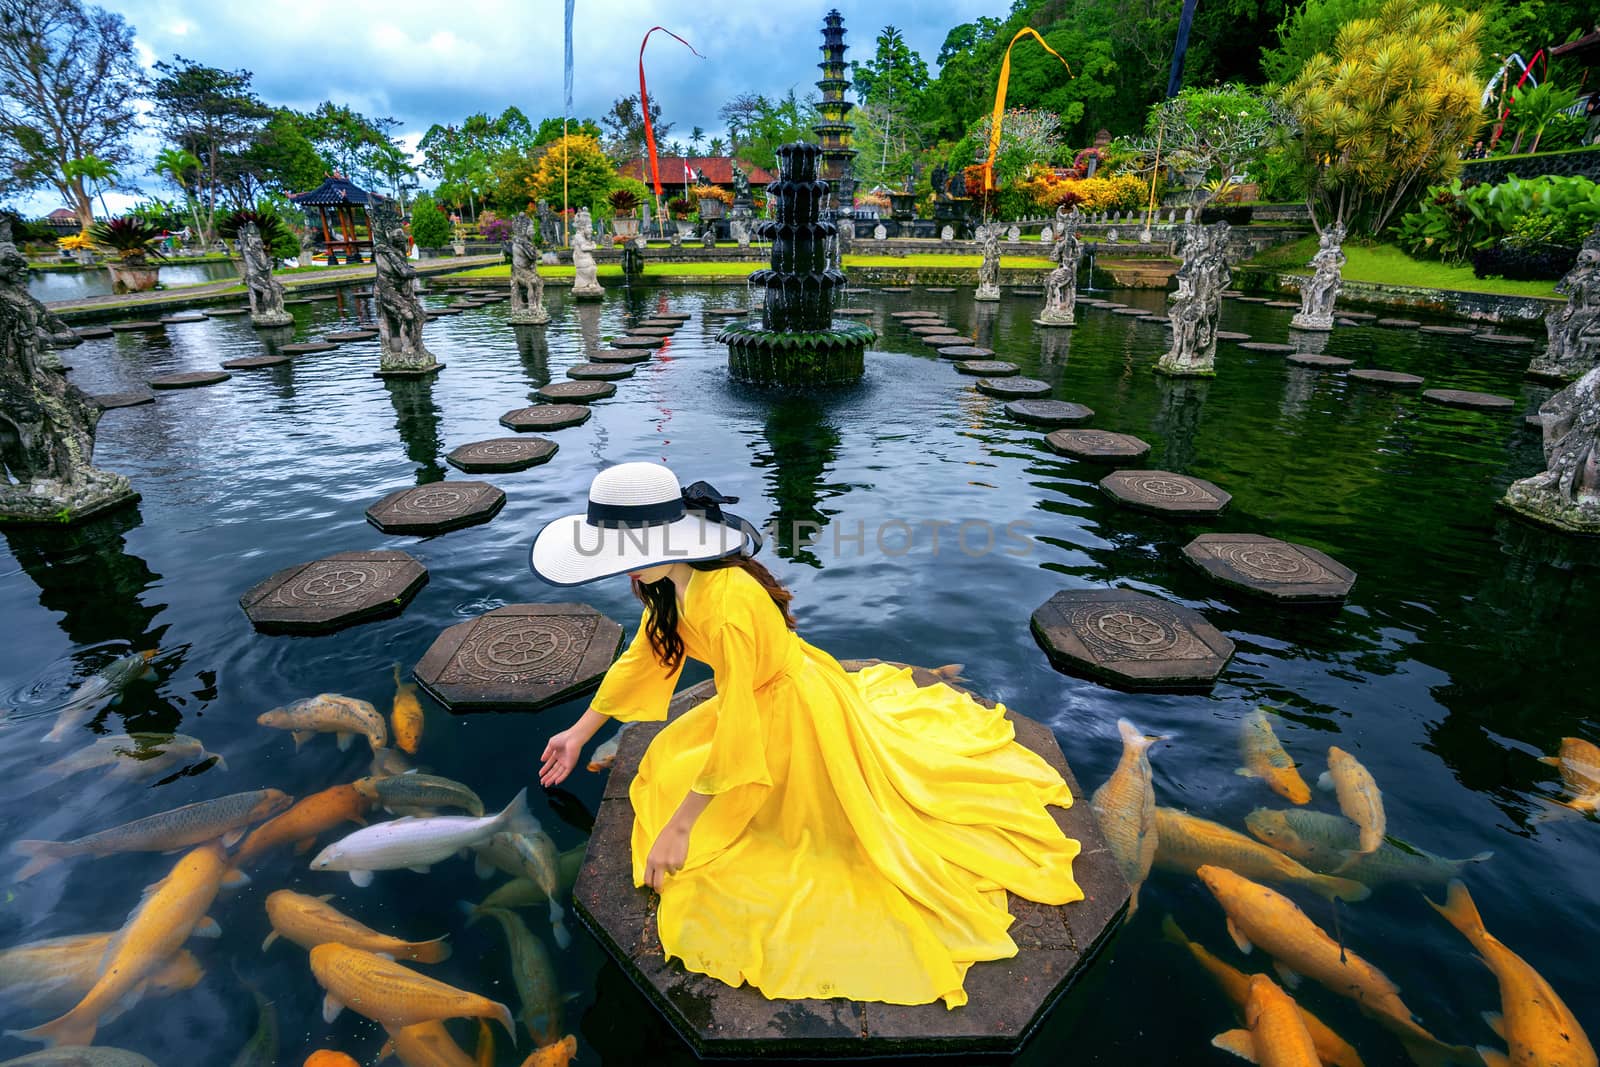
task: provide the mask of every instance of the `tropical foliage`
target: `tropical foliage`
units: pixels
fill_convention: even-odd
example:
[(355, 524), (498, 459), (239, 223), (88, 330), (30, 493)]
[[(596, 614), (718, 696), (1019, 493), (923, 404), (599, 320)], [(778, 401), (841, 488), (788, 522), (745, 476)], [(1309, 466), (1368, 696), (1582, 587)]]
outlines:
[(1256, 90), (1235, 84), (1203, 89), (1185, 89), (1175, 97), (1149, 109), (1144, 134), (1129, 145), (1153, 163), (1159, 157), (1175, 170), (1201, 173), (1213, 189), (1224, 188), (1258, 161), (1276, 132), (1294, 122), (1278, 102)]
[(450, 243), (451, 235), (451, 227), (448, 217), (431, 197), (421, 197), (415, 203), (412, 209), (411, 236), (416, 245), (423, 248), (442, 248)]
[(125, 216), (94, 224), (87, 233), (97, 248), (113, 253), (121, 260), (131, 266), (143, 265), (149, 259), (164, 260), (165, 254), (159, 243), (164, 235), (161, 227), (132, 216)]
[(1058, 206), (1075, 207), (1082, 212), (1121, 211), (1133, 210), (1146, 205), (1149, 190), (1146, 182), (1133, 175), (1086, 178), (1064, 178), (1049, 170), (1039, 170), (1019, 185), (1019, 189), (1027, 198), (1030, 210), (1052, 214)]
[(598, 141), (591, 136), (574, 134), (553, 142), (533, 166), (518, 200), (515, 186), (500, 189), (494, 201), (506, 209), (525, 209), (531, 202), (543, 199), (557, 206), (565, 202), (575, 206), (589, 206), (591, 210), (603, 204), (618, 180), (615, 167), (602, 150)]
[(1519, 245), (1545, 244), (1575, 249), (1600, 221), (1600, 184), (1583, 177), (1546, 176), (1528, 180), (1511, 178), (1497, 185), (1479, 184), (1464, 187), (1460, 179), (1429, 189), (1417, 208), (1401, 218), (1397, 232), (1399, 243), (1413, 254), (1455, 263), (1470, 259), (1472, 254), (1507, 240)]

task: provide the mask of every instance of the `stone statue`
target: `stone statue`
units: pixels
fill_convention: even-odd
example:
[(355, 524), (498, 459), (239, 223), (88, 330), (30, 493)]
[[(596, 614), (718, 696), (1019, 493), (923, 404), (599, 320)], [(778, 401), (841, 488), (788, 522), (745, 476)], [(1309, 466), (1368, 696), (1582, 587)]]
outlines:
[(1057, 265), (1047, 278), (1045, 304), (1035, 323), (1041, 326), (1075, 326), (1075, 301), (1076, 277), (1081, 251), (1081, 243), (1076, 233), (1081, 216), (1063, 206), (1058, 208), (1054, 224), (1046, 228), (1057, 235), (1051, 254)]
[(873, 234), (874, 241), (886, 241), (888, 236), (886, 228), (881, 222), (874, 227)]
[(1041, 244), (1053, 246), (1056, 238), (1056, 233), (1051, 224), (1047, 223), (1042, 228), (1039, 238)]
[(964, 170), (957, 170), (950, 180), (950, 194), (952, 198), (957, 199), (966, 198), (968, 194), (966, 187)]
[(1013, 224), (1006, 230), (1006, 239), (1011, 242), (1018, 242), (1021, 238), (1021, 231), (1019, 226)]
[(1587, 534), (1600, 534), (1600, 365), (1587, 370), (1581, 378), (1545, 401), (1539, 410), (1547, 469), (1542, 473), (1512, 483), (1502, 503), (1532, 520), (1566, 531)]
[(540, 227), (541, 243), (547, 246), (559, 246), (562, 242), (560, 224), (554, 212), (546, 201), (540, 200), (537, 206)]
[(982, 257), (978, 275), (978, 286), (973, 300), (989, 302), (1000, 300), (999, 277), (1000, 249), (999, 247), (1000, 227), (998, 223), (981, 225), (978, 229), (978, 236)]
[(1190, 227), (1185, 244), (1183, 262), (1177, 274), (1178, 286), (1169, 315), (1172, 328), (1172, 348), (1157, 361), (1156, 372), (1181, 377), (1212, 377), (1215, 373), (1216, 326), (1221, 304), (1221, 295), (1232, 279), (1226, 256), (1229, 227), (1224, 221), (1208, 227)]
[(934, 166), (930, 176), (932, 189), (936, 200), (945, 200), (948, 196), (947, 184), (948, 180), (948, 169), (941, 163)]
[(750, 247), (751, 241), (751, 232), (748, 220), (741, 218), (732, 218), (729, 223), (731, 235), (740, 249), (746, 249)]
[(707, 221), (704, 225), (704, 227), (701, 237), (703, 247), (708, 250), (715, 250), (717, 242), (717, 237), (715, 223), (711, 221)]
[(1546, 350), (1534, 359), (1528, 370), (1529, 376), (1548, 380), (1563, 381), (1581, 376), (1600, 363), (1600, 225), (1584, 241), (1574, 266), (1557, 285), (1557, 291), (1567, 295), (1567, 304), (1548, 313), (1545, 320), (1548, 340)]
[(542, 324), (550, 321), (550, 314), (543, 304), (543, 281), (536, 268), (538, 258), (533, 239), (533, 220), (524, 212), (518, 212), (512, 220), (511, 256), (511, 310), (508, 317), (512, 323)]
[(237, 239), (248, 296), (251, 322), (257, 327), (272, 328), (294, 325), (294, 318), (284, 307), (285, 288), (273, 275), (271, 253), (264, 245), (257, 226), (253, 223), (245, 223), (239, 227)]
[(732, 177), (736, 201), (750, 201), (750, 188), (748, 176), (735, 160), (731, 165)]
[(28, 264), (12, 242), (10, 224), (0, 220), (0, 522), (49, 523), (75, 522), (119, 505), (139, 500), (126, 477), (92, 467), (94, 433), (100, 414), (99, 406), (63, 375), (46, 368), (46, 337), (53, 332), (53, 315), (27, 292)]
[(375, 308), (380, 340), (380, 366), (377, 376), (416, 376), (432, 373), (444, 367), (424, 345), (423, 332), (426, 316), (414, 286), (415, 272), (408, 261), (406, 235), (392, 201), (374, 198), (368, 207), (372, 236), (375, 267)]
[(945, 243), (953, 242), (955, 235), (955, 231), (951, 225), (947, 224), (941, 228), (940, 235), (940, 240)]
[(577, 300), (598, 300), (603, 298), (604, 291), (597, 279), (597, 268), (594, 256), (596, 244), (593, 238), (589, 212), (586, 207), (578, 211), (573, 223), (573, 232), (571, 236), (572, 256), (575, 273), (572, 295)]
[(1309, 331), (1331, 331), (1333, 326), (1335, 303), (1342, 284), (1341, 270), (1346, 258), (1341, 247), (1346, 234), (1345, 226), (1336, 222), (1322, 231), (1319, 238), (1319, 249), (1309, 264), (1313, 273), (1301, 288), (1302, 308), (1292, 319), (1290, 325), (1293, 329)]

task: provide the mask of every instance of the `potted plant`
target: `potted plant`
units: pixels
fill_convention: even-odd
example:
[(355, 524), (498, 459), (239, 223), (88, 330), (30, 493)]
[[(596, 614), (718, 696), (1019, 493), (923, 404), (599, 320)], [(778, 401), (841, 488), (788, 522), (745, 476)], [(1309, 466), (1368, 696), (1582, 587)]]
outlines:
[(80, 260), (84, 254), (92, 254), (93, 248), (93, 240), (86, 232), (79, 233), (57, 239), (61, 258), (67, 261)]
[(695, 231), (694, 224), (689, 217), (696, 207), (695, 203), (685, 197), (679, 197), (668, 201), (667, 207), (672, 219), (676, 222), (679, 234), (685, 237), (693, 237)]
[(156, 287), (159, 277), (159, 261), (167, 257), (159, 245), (163, 230), (157, 225), (129, 216), (114, 219), (91, 227), (89, 234), (96, 246), (113, 254), (114, 258), (108, 265), (114, 293), (121, 294), (147, 291)]
[(710, 184), (698, 184), (690, 192), (697, 204), (701, 221), (709, 222), (723, 218), (727, 207), (732, 205), (735, 196), (729, 191)]
[(611, 192), (608, 197), (608, 203), (614, 213), (612, 221), (614, 235), (620, 241), (632, 239), (638, 236), (640, 221), (636, 215), (640, 197), (632, 190), (627, 188), (620, 188)]

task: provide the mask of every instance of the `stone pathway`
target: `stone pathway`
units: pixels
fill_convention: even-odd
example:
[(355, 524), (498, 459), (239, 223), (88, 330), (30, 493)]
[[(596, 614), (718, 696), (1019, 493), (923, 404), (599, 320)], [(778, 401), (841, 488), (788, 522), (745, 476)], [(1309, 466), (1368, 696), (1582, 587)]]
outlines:
[(481, 710), (536, 711), (596, 687), (622, 647), (622, 626), (584, 603), (510, 604), (444, 630), (415, 667), (414, 675), (423, 688), (452, 711)]

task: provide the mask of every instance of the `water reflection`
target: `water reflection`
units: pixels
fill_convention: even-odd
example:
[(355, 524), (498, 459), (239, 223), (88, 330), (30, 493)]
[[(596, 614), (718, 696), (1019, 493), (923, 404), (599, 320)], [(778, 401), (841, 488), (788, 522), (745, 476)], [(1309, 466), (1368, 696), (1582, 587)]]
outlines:
[(549, 365), (549, 347), (544, 326), (516, 325), (514, 331), (519, 360), (527, 376), (530, 386), (529, 399), (537, 400), (534, 391), (550, 382), (551, 376)]
[(582, 347), (582, 358), (586, 361), (591, 360), (599, 350), (601, 339), (601, 326), (602, 304), (582, 301), (573, 305), (577, 319)]
[(1158, 377), (1159, 403), (1155, 417), (1156, 434), (1165, 444), (1163, 464), (1169, 471), (1184, 472), (1190, 470), (1196, 458), (1196, 442), (1201, 424), (1204, 405), (1211, 384), (1207, 379), (1177, 378), (1162, 375)]
[(407, 458), (418, 465), (415, 478), (418, 485), (444, 480), (446, 472), (440, 461), (442, 413), (434, 398), (432, 376), (416, 378), (384, 378), (383, 384), (389, 395), (396, 414), (395, 428), (404, 444)]
[(763, 433), (768, 449), (756, 453), (752, 466), (769, 471), (766, 480), (774, 507), (766, 523), (774, 532), (772, 547), (779, 557), (819, 568), (822, 564), (811, 548), (830, 516), (821, 507), (822, 500), (838, 494), (825, 481), (840, 445), (841, 435), (820, 399), (807, 395), (782, 398), (768, 411)]
[(141, 558), (126, 551), (126, 534), (143, 523), (140, 508), (124, 507), (86, 524), (59, 528), (2, 528), (0, 532), (21, 568), (39, 588), (39, 605), (60, 616), (56, 623), (75, 644), (90, 645), (121, 641), (134, 648), (155, 647), (162, 631), (152, 623), (166, 605), (145, 605), (142, 594), (162, 579)]
[(1065, 370), (1070, 350), (1072, 330), (1063, 328), (1041, 328), (1038, 332), (1041, 369), (1048, 368), (1059, 373)]

